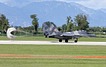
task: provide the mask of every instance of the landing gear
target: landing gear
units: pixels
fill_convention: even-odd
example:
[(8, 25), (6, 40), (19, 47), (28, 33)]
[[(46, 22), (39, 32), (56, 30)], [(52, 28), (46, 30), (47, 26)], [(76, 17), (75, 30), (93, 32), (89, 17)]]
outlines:
[[(68, 43), (68, 39), (65, 39), (65, 42)], [(62, 39), (59, 39), (59, 42), (62, 42)]]
[(49, 35), (44, 33), (45, 38), (49, 37), (47, 36)]
[(68, 39), (65, 39), (65, 42), (68, 43)]
[(47, 35), (45, 35), (45, 38), (47, 38)]
[(62, 39), (59, 39), (59, 42), (62, 42)]
[(76, 44), (78, 42), (78, 38), (77, 37), (74, 41)]

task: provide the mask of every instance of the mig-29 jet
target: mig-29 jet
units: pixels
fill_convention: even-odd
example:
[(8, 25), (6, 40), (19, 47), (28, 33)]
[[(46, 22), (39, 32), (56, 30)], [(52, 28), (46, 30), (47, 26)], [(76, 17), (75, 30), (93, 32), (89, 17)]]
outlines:
[(90, 34), (83, 30), (76, 31), (68, 32), (61, 32), (57, 29), (56, 25), (51, 22), (52, 23), (45, 23), (47, 22), (43, 23), (42, 27), (43, 31), (45, 37), (54, 38), (60, 39), (59, 40), (59, 42), (62, 42), (62, 40), (66, 40), (64, 41), (67, 43), (69, 39), (73, 39), (75, 43), (77, 42), (79, 37), (95, 37), (95, 34)]

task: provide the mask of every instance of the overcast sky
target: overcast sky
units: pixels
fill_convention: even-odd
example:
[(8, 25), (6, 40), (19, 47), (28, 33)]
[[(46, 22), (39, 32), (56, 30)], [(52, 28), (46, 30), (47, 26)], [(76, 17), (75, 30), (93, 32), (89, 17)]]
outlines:
[[(70, 3), (71, 2), (75, 2), (85, 6), (91, 8), (95, 9), (106, 8), (106, 0), (55, 0), (58, 1), (62, 1)], [(32, 2), (33, 2), (40, 1), (38, 2), (43, 1), (56, 1), (54, 0), (0, 0), (0, 2), (6, 4), (10, 6), (23, 6)]]

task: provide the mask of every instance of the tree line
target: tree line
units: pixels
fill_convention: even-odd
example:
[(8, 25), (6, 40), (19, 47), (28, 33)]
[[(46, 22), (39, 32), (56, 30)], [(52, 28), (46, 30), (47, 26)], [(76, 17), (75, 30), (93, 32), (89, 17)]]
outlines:
[[(87, 19), (87, 16), (83, 14), (79, 14), (76, 16), (75, 17), (73, 21), (70, 15), (69, 17), (68, 15), (67, 20), (65, 25), (64, 23), (61, 27), (57, 28), (60, 30), (60, 29), (64, 32), (68, 31), (66, 32), (77, 30), (87, 30), (89, 27), (89, 23)], [(30, 16), (33, 20), (32, 19), (32, 23), (34, 27), (36, 34), (38, 31), (37, 30), (39, 25), (37, 16), (38, 15), (34, 14)], [(51, 23), (55, 24), (54, 23), (50, 21), (46, 21), (47, 24)]]
[[(77, 14), (73, 20), (71, 16), (67, 16), (66, 19), (65, 25), (64, 23), (61, 27), (58, 27), (58, 30), (61, 30), (63, 32), (68, 32), (78, 30), (84, 30), (94, 32), (98, 32), (96, 31), (101, 32), (106, 32), (106, 28), (104, 27), (90, 27), (89, 24), (88, 20), (86, 15), (82, 14), (78, 14), (78, 16)], [(16, 27), (21, 29), (24, 30), (25, 30), (31, 33), (35, 34), (39, 33), (39, 30), (40, 32), (42, 28), (39, 27), (39, 23), (38, 20), (40, 19), (38, 19), (36, 14), (32, 14), (31, 16), (30, 14), (30, 18), (33, 20), (31, 21), (32, 25), (28, 27), (26, 27), (16, 26)], [(10, 27), (9, 22), (5, 15), (3, 14), (1, 14), (0, 17), (0, 32), (3, 33), (3, 32), (6, 33), (7, 29)], [(48, 21), (46, 21), (47, 24), (51, 23), (55, 25), (54, 22)]]
[(89, 23), (87, 19), (87, 16), (83, 14), (79, 14), (76, 16), (75, 17), (73, 21), (70, 15), (69, 17), (68, 15), (66, 24), (63, 24), (61, 28), (62, 28), (63, 32), (67, 32), (66, 31), (68, 32), (78, 30), (86, 30), (86, 32), (89, 28)]
[(4, 14), (1, 14), (0, 17), (0, 33), (6, 33), (7, 30), (9, 26), (9, 24), (8, 20)]

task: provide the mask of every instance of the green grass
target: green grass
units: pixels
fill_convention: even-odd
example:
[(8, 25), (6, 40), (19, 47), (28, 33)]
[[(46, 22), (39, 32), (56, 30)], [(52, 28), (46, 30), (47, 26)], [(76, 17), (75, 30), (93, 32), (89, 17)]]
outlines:
[[(76, 46), (78, 45), (74, 46), (70, 46), (72, 45), (66, 46), (49, 45), (51, 46), (45, 45), (0, 45), (0, 54), (26, 54), (41, 55), (72, 55), (76, 56), (79, 55), (77, 56), (82, 55), (86, 55), (95, 56), (93, 55), (97, 56), (95, 55), (102, 56), (106, 56), (106, 46)], [(14, 58), (0, 58), (0, 67), (106, 67), (106, 59), (44, 59), (38, 58), (40, 59), (32, 58), (34, 59), (30, 58), (26, 58), (22, 59), (23, 58), (18, 59)]]
[(0, 40), (7, 40), (9, 39), (5, 36), (0, 36)]
[[(43, 36), (18, 36), (13, 40), (26, 40), (37, 41), (35, 40), (40, 41), (44, 41), (42, 40), (47, 41), (50, 40), (48, 41), (55, 40), (57, 39), (53, 38), (46, 38)], [(10, 40), (5, 36), (0, 36), (0, 40)]]
[(106, 42), (106, 38), (100, 38), (92, 37), (88, 37), (86, 38), (82, 37), (78, 39), (80, 40), (78, 41), (86, 41), (90, 42), (88, 41), (95, 42)]
[(106, 67), (106, 59), (0, 59), (0, 67)]
[[(46, 38), (43, 36), (19, 36), (14, 39), (16, 40), (25, 40), (38, 41), (58, 41), (58, 39), (52, 38)], [(79, 41), (90, 41), (94, 42), (92, 41), (99, 42), (106, 42), (106, 38), (92, 38), (88, 37), (88, 38), (81, 37), (80, 36)], [(10, 40), (5, 36), (0, 36), (0, 40)], [(70, 41), (71, 41), (71, 40), (70, 39)]]
[(0, 45), (0, 54), (4, 53), (5, 54), (9, 53), (10, 54), (27, 54), (42, 55), (106, 55), (106, 46), (69, 46), (71, 45), (67, 46), (69, 45), (65, 46), (63, 46), (59, 45), (61, 46), (52, 45), (48, 46), (50, 45)]
[[(63, 46), (57, 45), (59, 46), (53, 45), (48, 46), (50, 45), (0, 45), (0, 54), (24, 54), (41, 55), (71, 55), (75, 56), (79, 55), (94, 56), (106, 56), (106, 46), (76, 46), (78, 45), (74, 46), (70, 46), (72, 45), (67, 46)], [(0, 67), (106, 67), (106, 59), (34, 59), (36, 58), (30, 59), (31, 58), (27, 59), (28, 58), (24, 59), (20, 58), (21, 59), (11, 58), (0, 58)], [(41, 40), (48, 41), (57, 41), (57, 39), (47, 38), (45, 38), (41, 36), (37, 37), (39, 36), (19, 36), (18, 38), (17, 36), (15, 40), (32, 40), (37, 41), (35, 40), (39, 41), (37, 40), (43, 41)], [(79, 38), (79, 41), (91, 41), (100, 42), (100, 41), (102, 42), (106, 42), (106, 38)], [(8, 40), (8, 38), (4, 36), (0, 36), (0, 40)]]

